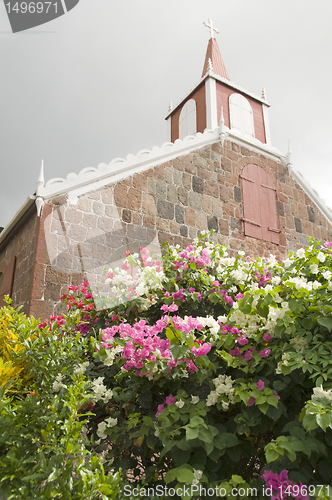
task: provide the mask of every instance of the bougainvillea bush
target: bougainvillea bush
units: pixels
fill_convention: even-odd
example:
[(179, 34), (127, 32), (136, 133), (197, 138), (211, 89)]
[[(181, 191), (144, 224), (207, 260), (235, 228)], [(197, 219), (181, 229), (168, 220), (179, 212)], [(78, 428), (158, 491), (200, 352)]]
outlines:
[[(308, 248), (298, 250), (280, 264), (273, 258), (254, 258), (239, 252), (236, 257), (229, 256), (225, 247), (213, 244), (209, 234), (204, 234), (186, 249), (164, 247), (163, 262), (143, 247), (136, 255), (127, 252), (121, 269), (108, 269), (106, 279), (112, 293), (111, 303), (89, 290), (87, 283), (69, 289), (62, 299), (68, 312), (40, 324), (39, 329), (46, 339), (60, 336), (64, 350), (67, 342), (75, 340), (80, 359), (76, 362), (74, 343), (70, 344), (70, 362), (57, 362), (49, 377), (50, 397), (61, 401), (78, 376), (85, 389), (85, 401), (72, 419), (85, 420), (86, 450), (101, 457), (105, 474), (120, 470), (123, 483), (118, 498), (219, 498), (224, 496), (232, 498), (323, 499), (332, 498), (332, 391), (332, 266), (331, 243), (311, 242)], [(96, 298), (106, 308), (98, 311), (94, 305)], [(48, 368), (53, 364), (50, 354)]]

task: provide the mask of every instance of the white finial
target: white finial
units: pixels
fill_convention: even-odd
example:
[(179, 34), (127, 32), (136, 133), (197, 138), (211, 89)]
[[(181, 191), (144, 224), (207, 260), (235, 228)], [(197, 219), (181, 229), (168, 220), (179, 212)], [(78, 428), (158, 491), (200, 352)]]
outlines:
[(290, 140), (288, 142), (288, 151), (286, 155), (286, 163), (288, 168), (290, 169), (292, 166), (292, 158), (291, 160), (292, 154)]
[(219, 134), (222, 147), (223, 146), (226, 135), (225, 122), (224, 123), (223, 111), (223, 107), (221, 107), (221, 114), (219, 126)]
[(41, 210), (43, 206), (44, 200), (42, 195), (41, 194), (42, 189), (44, 186), (44, 172), (43, 161), (42, 159), (41, 168), (39, 174), (38, 181), (37, 179), (36, 198), (35, 202), (36, 204), (38, 217), (40, 216)]
[(207, 72), (211, 71), (212, 73), (213, 71), (213, 65), (210, 57), (208, 60), (207, 68)]
[(204, 20), (203, 24), (207, 27), (209, 28), (210, 32), (210, 39), (215, 37), (213, 32), (217, 32), (215, 33), (219, 34), (219, 30), (216, 29), (213, 25), (213, 21), (210, 19), (208, 19), (206, 23)]
[(264, 87), (262, 89), (262, 98), (263, 100), (267, 100), (266, 93), (266, 91)]
[(169, 104), (168, 112), (171, 112), (173, 109), (172, 101), (170, 101)]

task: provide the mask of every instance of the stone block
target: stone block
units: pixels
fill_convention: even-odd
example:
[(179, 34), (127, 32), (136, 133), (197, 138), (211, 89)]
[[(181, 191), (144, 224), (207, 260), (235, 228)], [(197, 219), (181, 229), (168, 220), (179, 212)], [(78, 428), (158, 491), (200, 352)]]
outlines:
[(211, 214), (211, 209), (212, 205), (211, 200), (214, 198), (210, 198), (212, 197), (206, 195), (202, 195), (201, 201), (202, 203), (202, 208), (205, 213), (210, 214)]
[(114, 224), (114, 220), (110, 218), (104, 216), (98, 218), (98, 228), (105, 232), (110, 232), (113, 230)]
[(132, 179), (132, 182), (133, 188), (137, 189), (140, 191), (146, 191), (147, 189), (147, 178), (145, 175), (141, 174), (135, 174)]
[(189, 227), (189, 236), (192, 240), (193, 239), (197, 237), (197, 229), (194, 227)]
[(133, 213), (132, 211), (132, 222), (134, 225), (141, 226), (142, 224), (142, 217), (138, 212), (134, 211)]
[(89, 192), (87, 196), (88, 196), (88, 198), (92, 200), (99, 201), (101, 200), (101, 192), (99, 191), (95, 191), (93, 192)]
[(204, 191), (204, 180), (201, 178), (194, 176), (192, 178), (192, 188), (194, 192), (202, 194)]
[(197, 153), (193, 155), (193, 165), (198, 168), (206, 169), (207, 167), (207, 159), (202, 156), (201, 154)]
[(129, 242), (132, 240), (143, 242), (143, 241), (147, 241), (147, 230), (145, 227), (128, 225), (127, 228), (127, 236), (129, 240)]
[(211, 198), (212, 204), (212, 208), (211, 213), (219, 218), (223, 217), (223, 204), (220, 200), (215, 198)]
[(132, 213), (131, 211), (127, 209), (123, 209), (122, 212), (122, 220), (127, 223), (131, 223), (132, 219)]
[(208, 228), (207, 223), (207, 215), (202, 212), (196, 212), (195, 217), (195, 224), (196, 228), (200, 230), (200, 231), (209, 229)]
[(180, 227), (178, 223), (174, 221), (170, 221), (169, 224), (170, 228), (170, 232), (175, 235), (178, 235), (180, 232)]
[(127, 197), (128, 187), (123, 184), (116, 184), (114, 188), (114, 197), (115, 203), (118, 207), (127, 208)]
[(68, 231), (68, 236), (72, 239), (77, 242), (81, 242), (85, 241), (87, 234), (88, 228), (84, 226), (75, 224), (71, 224)]
[(83, 216), (83, 225), (87, 227), (97, 227), (98, 216), (96, 214), (88, 213), (84, 213)]
[(162, 245), (165, 242), (169, 244), (169, 245), (173, 245), (174, 243), (174, 236), (168, 233), (167, 233), (160, 231), (158, 234), (159, 243)]
[(164, 176), (164, 167), (165, 166), (162, 165), (154, 167), (154, 175), (155, 179), (163, 181), (165, 177)]
[(240, 227), (240, 221), (237, 219), (233, 217), (231, 217), (230, 222), (230, 226), (233, 231), (239, 231)]
[(154, 217), (145, 215), (143, 218), (143, 224), (145, 227), (154, 229), (155, 227), (155, 219)]
[(315, 223), (316, 220), (315, 215), (315, 211), (313, 207), (308, 205), (307, 206), (308, 218), (310, 222)]
[(188, 227), (185, 225), (181, 225), (180, 228), (180, 234), (182, 237), (186, 237), (187, 239), (188, 235)]
[(156, 180), (153, 178), (148, 178), (147, 181), (147, 189), (148, 193), (155, 195), (156, 193)]
[(128, 195), (127, 207), (131, 210), (138, 210), (141, 206), (141, 198), (142, 196), (140, 191), (136, 189), (132, 188), (129, 188)]
[(167, 186), (167, 200), (173, 203), (177, 203), (178, 199), (177, 191), (177, 187), (176, 186), (172, 184)]
[(191, 190), (192, 188), (192, 177), (191, 175), (187, 173), (183, 173), (182, 182), (183, 180), (183, 187), (187, 189), (187, 190)]
[(185, 188), (180, 186), (178, 189), (178, 200), (182, 205), (187, 206), (188, 206), (189, 198), (189, 194), (188, 189)]
[(166, 183), (171, 184), (173, 183), (173, 167), (165, 167), (164, 170), (165, 179)]
[(145, 214), (151, 216), (155, 216), (157, 213), (157, 208), (154, 197), (150, 194), (146, 193), (143, 193), (142, 208), (143, 214)]
[(87, 213), (91, 212), (92, 208), (92, 201), (86, 197), (79, 197), (77, 203), (77, 209)]
[(195, 225), (195, 210), (194, 210), (190, 208), (185, 208), (185, 223), (187, 226), (191, 226), (194, 227)]
[(232, 172), (232, 162), (229, 158), (223, 157), (222, 156), (220, 165), (223, 170), (228, 172)]
[(166, 183), (163, 181), (157, 180), (156, 183), (156, 195), (157, 197), (162, 199), (166, 199), (166, 195), (167, 191)]
[(283, 203), (282, 203), (278, 201), (277, 204), (277, 211), (278, 215), (283, 216), (285, 215), (284, 211), (284, 207)]
[(300, 219), (296, 217), (294, 217), (295, 227), (295, 228), (298, 233), (302, 233), (302, 224)]
[(176, 222), (180, 224), (184, 224), (184, 209), (182, 206), (176, 205), (175, 206), (175, 218)]
[(218, 185), (210, 181), (206, 182), (205, 183), (205, 194), (217, 198), (219, 194), (218, 191)]
[(189, 207), (190, 207), (196, 210), (201, 210), (201, 194), (197, 193), (192, 191), (192, 192), (189, 193)]
[(121, 209), (119, 209), (114, 205), (106, 205), (105, 208), (105, 215), (108, 217), (115, 219), (119, 219), (121, 213)]
[(173, 169), (173, 181), (175, 185), (181, 186), (182, 184), (182, 172), (176, 169)]
[(238, 202), (242, 202), (242, 195), (240, 187), (236, 186), (234, 186), (234, 200)]
[(104, 205), (103, 203), (95, 201), (93, 201), (92, 206), (92, 210), (95, 214), (100, 216), (104, 215), (105, 210)]
[(218, 225), (218, 218), (215, 216), (208, 216), (207, 218), (207, 222), (208, 230), (214, 229), (212, 230), (218, 231), (219, 226)]
[(113, 187), (107, 187), (102, 191), (101, 192), (101, 201), (105, 204), (109, 205), (113, 205), (114, 203), (114, 196)]
[(158, 199), (157, 202), (157, 206), (158, 216), (165, 219), (172, 220), (174, 219), (174, 204), (166, 201)]

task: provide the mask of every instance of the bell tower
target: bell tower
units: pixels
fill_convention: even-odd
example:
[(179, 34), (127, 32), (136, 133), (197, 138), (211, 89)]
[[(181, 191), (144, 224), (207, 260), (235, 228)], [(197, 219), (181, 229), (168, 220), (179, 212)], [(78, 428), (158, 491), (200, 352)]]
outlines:
[(201, 79), (191, 92), (179, 103), (175, 107), (170, 109), (166, 119), (168, 123), (168, 139), (172, 142), (208, 129), (215, 130), (222, 121), (226, 130), (236, 137), (255, 143), (259, 142), (272, 147), (268, 115), (269, 105), (266, 100), (265, 89), (259, 97), (230, 81), (214, 34), (219, 32), (214, 26), (210, 19), (203, 24), (209, 29), (210, 37), (207, 48)]

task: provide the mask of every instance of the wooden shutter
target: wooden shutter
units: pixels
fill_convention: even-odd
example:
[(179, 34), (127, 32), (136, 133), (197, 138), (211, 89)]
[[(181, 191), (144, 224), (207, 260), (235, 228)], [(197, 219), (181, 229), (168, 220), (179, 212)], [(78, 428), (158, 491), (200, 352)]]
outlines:
[(279, 235), (277, 210), (276, 201), (276, 190), (272, 180), (265, 170), (257, 165), (253, 164), (249, 164), (245, 166), (241, 175), (243, 192), (243, 202), (245, 235), (279, 244)]
[(11, 298), (12, 292), (16, 261), (16, 257), (14, 256), (10, 261), (3, 275), (3, 277), (0, 292), (0, 307), (1, 307), (7, 304), (4, 301), (4, 299), (5, 295), (9, 295)]

